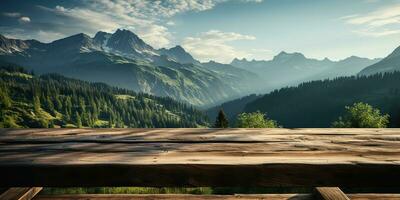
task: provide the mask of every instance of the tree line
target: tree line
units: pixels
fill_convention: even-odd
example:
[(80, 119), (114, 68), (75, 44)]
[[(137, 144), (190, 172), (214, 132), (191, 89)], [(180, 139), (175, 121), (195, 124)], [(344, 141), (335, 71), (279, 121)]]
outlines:
[(11, 65), (0, 67), (0, 127), (113, 127), (117, 128), (121, 127), (139, 127), (143, 128), (162, 127), (192, 127), (207, 126), (207, 120), (203, 113), (191, 106), (174, 100), (167, 97), (156, 97), (151, 95), (133, 92), (129, 90), (113, 87), (100, 83), (92, 83), (68, 78), (54, 74), (36, 76), (32, 73), (28, 73), (21, 67)]
[(267, 113), (269, 117), (279, 122), (282, 126), (290, 128), (302, 127), (306, 128), (319, 127), (330, 127), (333, 121), (335, 121), (346, 112), (346, 106), (351, 106), (355, 103), (362, 102), (370, 105), (378, 109), (383, 113), (390, 115), (388, 127), (400, 127), (400, 72), (394, 72), (392, 73), (376, 74), (371, 76), (345, 77), (336, 78), (331, 80), (323, 80), (307, 82), (294, 87), (281, 88), (263, 96), (247, 104), (241, 112), (249, 113), (259, 111), (263, 113)]
[[(335, 121), (331, 123), (331, 128), (384, 128), (388, 127), (390, 116), (387, 114), (382, 114), (380, 110), (375, 108), (368, 104), (359, 102), (349, 106), (345, 107), (346, 112)], [(242, 113), (237, 115), (235, 127), (240, 128), (278, 128), (283, 127), (278, 124), (278, 122), (268, 118), (265, 113), (262, 113), (259, 111), (255, 112), (247, 113)], [(222, 109), (220, 109), (214, 125), (215, 128), (229, 128), (229, 122), (227, 117)]]

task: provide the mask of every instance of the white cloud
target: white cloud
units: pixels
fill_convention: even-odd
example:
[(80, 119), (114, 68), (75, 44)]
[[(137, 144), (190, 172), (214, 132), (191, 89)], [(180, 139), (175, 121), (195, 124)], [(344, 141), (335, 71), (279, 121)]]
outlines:
[(365, 14), (347, 18), (346, 22), (350, 24), (361, 25), (365, 25), (374, 27), (378, 26), (382, 26), (394, 23), (399, 23), (400, 11), (400, 5), (396, 5), (390, 7), (384, 8)]
[(173, 21), (168, 21), (166, 24), (166, 25), (171, 26), (175, 26), (177, 24)]
[(349, 24), (357, 26), (363, 30), (352, 31), (364, 36), (368, 36), (377, 37), (386, 36), (396, 34), (398, 34), (400, 30), (394, 29), (393, 30), (393, 26), (400, 24), (400, 4), (393, 6), (382, 8), (369, 13), (363, 14), (358, 14), (341, 17), (340, 19), (345, 21), (348, 25)]
[(6, 12), (2, 13), (4, 16), (9, 17), (19, 17), (22, 15), (20, 13), (16, 12)]
[(363, 36), (376, 37), (380, 37), (387, 36), (391, 35), (400, 34), (400, 30), (390, 30), (386, 29), (384, 30), (376, 31), (366, 30), (362, 30), (352, 31), (358, 34)]
[(253, 36), (230, 32), (224, 32), (216, 30), (210, 30), (210, 31), (203, 33), (196, 37), (188, 37), (183, 40), (182, 46), (193, 55), (193, 56), (201, 61), (207, 61), (212, 60), (220, 62), (226, 63), (230, 62), (233, 58), (240, 57), (246, 57), (252, 54), (245, 51), (239, 50), (228, 44), (228, 43), (232, 41), (243, 40), (253, 40), (257, 39)]
[(32, 20), (28, 17), (24, 16), (25, 17), (21, 17), (17, 20), (21, 23), (28, 23)]
[(17, 12), (5, 12), (1, 14), (4, 16), (14, 18), (18, 18), (18, 21), (21, 23), (28, 23), (32, 20), (30, 18), (26, 16), (22, 16), (22, 14)]
[[(81, 32), (92, 35), (99, 31), (103, 31), (112, 32), (119, 28), (129, 29), (137, 34), (145, 41), (156, 48), (172, 46), (171, 41), (174, 39), (168, 28), (175, 25), (171, 18), (176, 15), (187, 12), (199, 12), (213, 8), (218, 4), (230, 1), (245, 3), (259, 3), (263, 0), (83, 0), (74, 6), (67, 7), (63, 5), (59, 5), (52, 7), (36, 6), (44, 11), (54, 14), (54, 20), (48, 20), (48, 18), (37, 19), (34, 21), (42, 23), (30, 23), (31, 30), (26, 30), (26, 32), (36, 36), (43, 35), (38, 33), (39, 31), (46, 32), (50, 34), (57, 33), (60, 35), (69, 35)], [(21, 24), (30, 22), (31, 19), (19, 13), (1, 13), (5, 16), (17, 18)], [(44, 41), (48, 41), (48, 38), (35, 38)], [(12, 27), (16, 29), (21, 27)]]

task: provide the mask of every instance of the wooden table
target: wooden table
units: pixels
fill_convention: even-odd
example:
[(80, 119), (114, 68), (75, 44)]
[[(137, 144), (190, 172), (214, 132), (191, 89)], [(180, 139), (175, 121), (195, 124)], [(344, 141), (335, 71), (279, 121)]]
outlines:
[(358, 187), (400, 187), (400, 129), (0, 129), (0, 170), (1, 176), (0, 187), (63, 186), (165, 186), (257, 186), (261, 187), (278, 186), (294, 186), (315, 187), (319, 186)]

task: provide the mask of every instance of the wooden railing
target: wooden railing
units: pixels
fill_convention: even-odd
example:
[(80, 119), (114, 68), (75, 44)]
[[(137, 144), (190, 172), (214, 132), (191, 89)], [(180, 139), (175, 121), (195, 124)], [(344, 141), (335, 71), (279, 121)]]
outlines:
[[(400, 187), (400, 129), (0, 129), (0, 188), (13, 187), (1, 195), (0, 199), (42, 199), (155, 199), (293, 199), (400, 199), (399, 194), (344, 194), (339, 188), (346, 187), (369, 188)], [(222, 187), (315, 187), (315, 193), (309, 194), (220, 195), (94, 195), (60, 195), (52, 196), (37, 194), (42, 187), (72, 187), (124, 186), (175, 187), (195, 187), (199, 186)]]

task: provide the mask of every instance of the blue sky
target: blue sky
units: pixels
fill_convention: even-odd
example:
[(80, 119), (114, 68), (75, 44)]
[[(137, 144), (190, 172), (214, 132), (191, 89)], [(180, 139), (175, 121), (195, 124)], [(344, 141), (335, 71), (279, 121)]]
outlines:
[(196, 58), (202, 61), (214, 60), (225, 63), (230, 62), (234, 57), (261, 60), (268, 60), (281, 51), (294, 52), (301, 52), (308, 57), (322, 59), (327, 57), (336, 61), (353, 55), (372, 58), (379, 57), (384, 57), (400, 45), (400, 0), (264, 0), (80, 0), (2, 0), (0, 8), (0, 33), (10, 37), (25, 39), (36, 39), (46, 42), (82, 32), (93, 36), (98, 30), (112, 32), (119, 28), (129, 29), (137, 34), (150, 44), (157, 48), (181, 45)]

